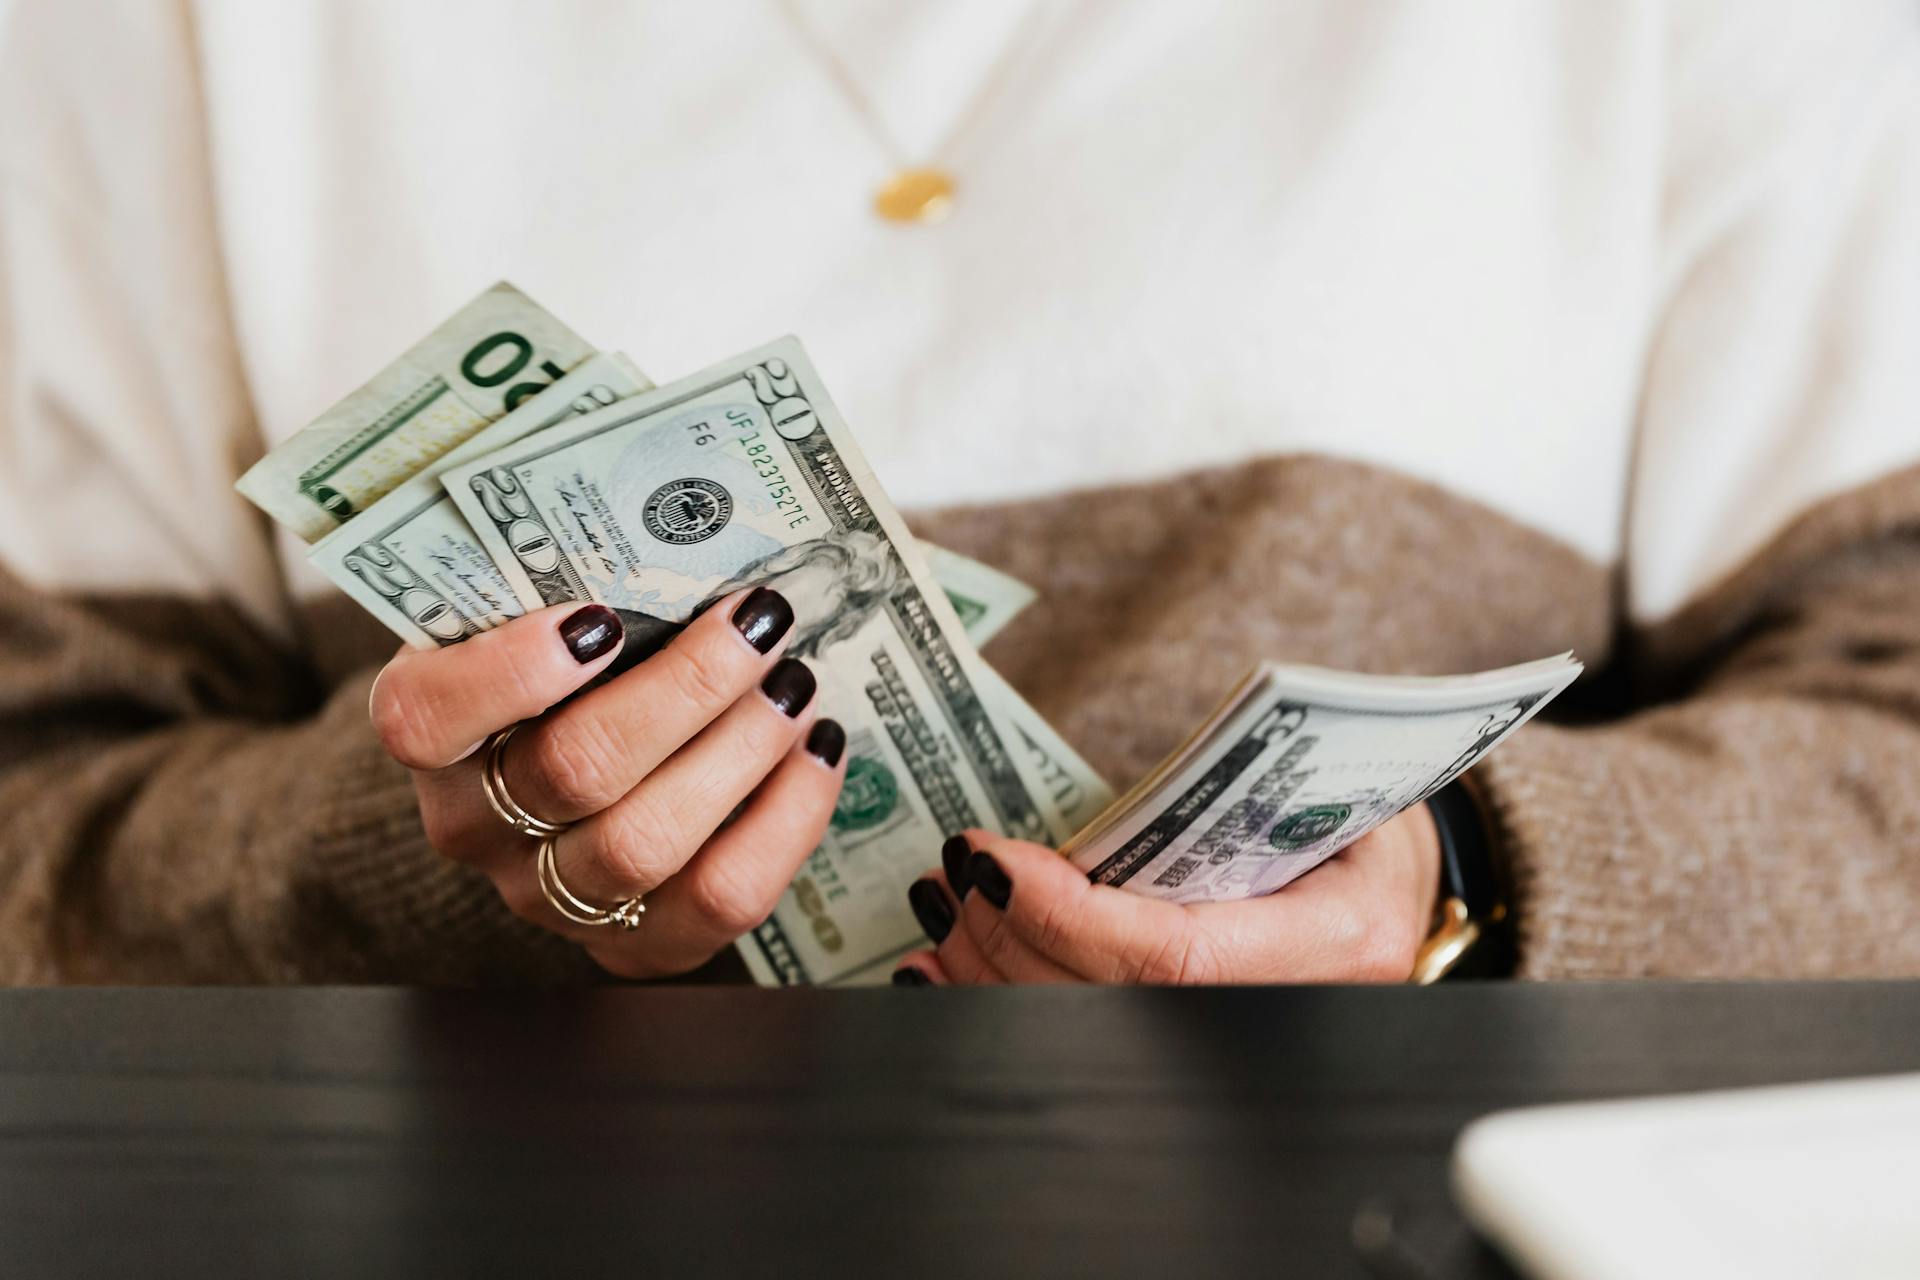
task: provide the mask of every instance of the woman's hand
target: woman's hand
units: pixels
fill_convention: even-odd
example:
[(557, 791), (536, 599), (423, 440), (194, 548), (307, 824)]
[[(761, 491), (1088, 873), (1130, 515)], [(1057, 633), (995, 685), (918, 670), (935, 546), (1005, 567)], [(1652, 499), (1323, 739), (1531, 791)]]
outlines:
[(1267, 897), (1183, 906), (1095, 884), (1051, 849), (974, 830), (955, 837), (942, 850), (944, 870), (915, 883), (909, 895), (917, 915), (938, 949), (908, 956), (894, 976), (897, 983), (1072, 982), (1188, 984), (1405, 981), (1432, 918), (1438, 890), (1440, 846), (1432, 817), (1423, 804), (1398, 816), (1284, 889)]
[[(795, 618), (783, 596), (763, 588), (738, 593), (703, 613), (665, 648), (629, 671), (558, 706), (613, 662), (623, 640), (619, 617), (603, 606), (555, 606), (440, 651), (404, 651), (384, 668), (369, 697), (373, 723), (388, 752), (413, 771), (427, 839), (441, 854), (485, 872), (513, 912), (581, 944), (596, 961), (618, 976), (643, 977), (686, 971), (765, 919), (824, 830), (840, 787), (845, 736), (838, 724), (814, 718), (815, 678), (803, 662), (780, 657)], [(504, 789), (521, 808), (545, 822), (573, 824), (555, 839), (555, 864), (561, 884), (591, 905), (608, 906), (642, 895), (647, 909), (637, 930), (569, 924), (547, 903), (535, 875), (536, 840), (515, 831), (489, 806), (482, 789), (483, 743), (493, 732), (521, 724), (501, 752)]]

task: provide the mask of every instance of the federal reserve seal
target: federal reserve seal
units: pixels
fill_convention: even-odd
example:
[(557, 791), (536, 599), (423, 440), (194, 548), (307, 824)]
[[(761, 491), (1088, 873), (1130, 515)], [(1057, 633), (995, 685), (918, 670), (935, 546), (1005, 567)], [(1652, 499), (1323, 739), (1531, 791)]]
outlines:
[(1335, 803), (1308, 807), (1287, 815), (1278, 821), (1270, 833), (1269, 840), (1273, 847), (1280, 850), (1297, 849), (1333, 834), (1346, 822), (1352, 811), (1352, 805)]
[(678, 545), (698, 543), (718, 534), (727, 524), (733, 511), (733, 498), (722, 485), (703, 478), (687, 477), (662, 485), (649, 496), (642, 510), (643, 525), (656, 539)]

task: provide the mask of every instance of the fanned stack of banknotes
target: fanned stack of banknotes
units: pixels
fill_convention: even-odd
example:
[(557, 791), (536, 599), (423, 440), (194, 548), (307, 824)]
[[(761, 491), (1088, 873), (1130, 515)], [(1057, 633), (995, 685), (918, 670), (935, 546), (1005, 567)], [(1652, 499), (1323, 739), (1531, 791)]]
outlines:
[(797, 340), (785, 338), (656, 389), (624, 354), (598, 352), (510, 284), (496, 284), (247, 472), (237, 488), (308, 544), (310, 560), (407, 643), (424, 648), (457, 643), (532, 609), (576, 600), (605, 603), (622, 617), (630, 653), (657, 650), (706, 604), (748, 584), (770, 584), (790, 599), (798, 616), (791, 651), (814, 666), (824, 709), (848, 728), (848, 774), (828, 831), (767, 921), (736, 944), (764, 985), (884, 983), (897, 956), (924, 943), (904, 893), (952, 832), (979, 826), (1058, 847), (1095, 881), (1184, 903), (1272, 893), (1470, 767), (1572, 681), (1581, 668), (1569, 655), (1469, 677), (1378, 677), (1267, 663), (1249, 675), (1193, 737), (1116, 803), (1108, 785), (980, 656), (977, 648), (1035, 598), (1030, 588), (989, 567), (915, 539), (887, 498)]

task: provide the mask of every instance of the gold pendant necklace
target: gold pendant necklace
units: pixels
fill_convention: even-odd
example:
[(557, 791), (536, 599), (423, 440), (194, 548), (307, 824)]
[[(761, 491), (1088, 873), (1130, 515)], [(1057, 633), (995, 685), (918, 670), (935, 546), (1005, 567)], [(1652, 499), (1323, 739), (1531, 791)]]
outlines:
[(938, 168), (907, 168), (899, 171), (877, 190), (873, 198), (873, 208), (880, 217), (889, 221), (905, 223), (937, 223), (944, 220), (951, 210), (955, 185), (951, 176)]
[(779, 8), (804, 45), (828, 74), (838, 91), (896, 170), (873, 194), (872, 209), (882, 219), (894, 223), (931, 225), (943, 221), (952, 210), (957, 184), (953, 174), (937, 161), (965, 131), (1003, 79), (1014, 50), (1019, 48), (1040, 7), (1030, 7), (971, 99), (939, 145), (930, 151), (934, 161), (914, 163), (886, 123), (872, 97), (858, 84), (849, 67), (806, 18), (794, 0), (779, 0)]

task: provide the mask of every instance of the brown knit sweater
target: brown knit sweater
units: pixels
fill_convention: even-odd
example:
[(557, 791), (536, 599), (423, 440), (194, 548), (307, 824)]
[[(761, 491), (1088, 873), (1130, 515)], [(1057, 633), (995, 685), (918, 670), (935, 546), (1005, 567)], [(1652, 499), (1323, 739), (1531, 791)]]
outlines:
[[(977, 4), (920, 4), (898, 22), (816, 15), (913, 135), (959, 111), (964, 194), (942, 227), (900, 228), (865, 213), (877, 155), (820, 68), (760, 4), (544, 5), (538, 40), (521, 40), (509, 14), (450, 26), (416, 6), (0, 0), (0, 980), (535, 980), (591, 974), (568, 947), (514, 923), (484, 884), (425, 849), (408, 779), (380, 754), (366, 721), (367, 682), (394, 645), (231, 492), (236, 476), (498, 273), (516, 278), (596, 345), (620, 345), (662, 379), (788, 326), (803, 333), (890, 491), (930, 537), (1024, 578), (1043, 596), (986, 654), (1115, 785), (1134, 780), (1258, 658), (1381, 672), (1463, 672), (1574, 649), (1592, 674), (1479, 769), (1514, 877), (1526, 975), (1920, 973), (1920, 85), (1920, 17), (1909, 0), (1421, 5), (1062, 6), (991, 72), (1006, 35)], [(707, 50), (753, 68), (717, 88)], [(996, 81), (974, 108), (939, 86)]]
[[(1514, 880), (1525, 976), (1920, 974), (1920, 471), (1892, 476), (1814, 508), (1722, 585), (1652, 631), (1621, 625), (1615, 576), (1547, 537), (1445, 492), (1374, 467), (1291, 456), (1129, 488), (924, 514), (919, 531), (1034, 584), (1042, 598), (986, 654), (1112, 782), (1125, 786), (1174, 745), (1249, 663), (1266, 657), (1377, 672), (1465, 672), (1573, 648), (1596, 674), (1479, 768)], [(383, 756), (366, 721), (367, 686), (393, 642), (343, 598), (315, 607), (300, 649), (274, 644), (225, 608), (158, 599), (58, 597), (3, 579), (0, 587), (0, 976), (9, 982), (395, 980), (436, 983), (584, 979), (592, 970), (571, 948), (514, 921), (482, 881), (426, 848), (406, 773)]]

